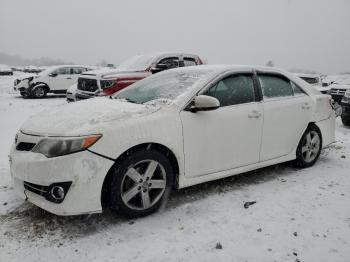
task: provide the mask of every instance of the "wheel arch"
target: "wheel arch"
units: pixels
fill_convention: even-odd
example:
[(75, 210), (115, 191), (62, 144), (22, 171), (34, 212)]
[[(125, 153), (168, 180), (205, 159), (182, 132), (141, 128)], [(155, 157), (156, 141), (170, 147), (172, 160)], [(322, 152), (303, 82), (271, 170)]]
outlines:
[(161, 153), (168, 158), (173, 169), (174, 173), (174, 177), (173, 186), (177, 187), (178, 183), (179, 169), (179, 165), (178, 160), (176, 156), (173, 151), (166, 146), (158, 143), (151, 142), (149, 143), (144, 143), (136, 145), (130, 148), (125, 151), (117, 158), (112, 166), (107, 173), (105, 177), (102, 185), (101, 198), (101, 204), (103, 208), (108, 207), (109, 201), (109, 195), (110, 185), (114, 169), (126, 158), (132, 154), (132, 153), (144, 150), (148, 150), (152, 149), (157, 151)]
[(312, 126), (316, 127), (320, 135), (321, 143), (321, 150), (323, 146), (323, 136), (321, 128), (318, 126), (316, 122), (310, 122), (308, 125), (307, 129), (306, 130), (310, 128)]

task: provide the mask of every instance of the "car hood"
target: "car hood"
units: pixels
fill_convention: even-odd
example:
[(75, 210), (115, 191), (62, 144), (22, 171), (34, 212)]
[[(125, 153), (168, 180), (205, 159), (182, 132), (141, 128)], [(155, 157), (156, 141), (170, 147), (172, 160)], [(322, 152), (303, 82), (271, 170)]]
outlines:
[(130, 120), (132, 118), (136, 118), (151, 114), (160, 109), (160, 106), (154, 105), (141, 105), (118, 100), (111, 99), (104, 97), (100, 97), (63, 105), (43, 111), (38, 114), (31, 117), (22, 125), (21, 132), (32, 135), (51, 136), (78, 136), (91, 134), (102, 133), (106, 126), (118, 124), (118, 122)]
[(23, 80), (28, 78), (31, 77), (37, 78), (39, 75), (40, 74), (27, 73), (25, 74), (16, 78), (19, 80)]
[(112, 79), (124, 77), (136, 77), (140, 76), (141, 77), (145, 77), (151, 74), (150, 72), (146, 71), (140, 71), (124, 70), (120, 70), (116, 69), (110, 70), (103, 69), (99, 70), (89, 71), (81, 75), (81, 77), (90, 77), (92, 76), (93, 78), (98, 77), (96, 78)]

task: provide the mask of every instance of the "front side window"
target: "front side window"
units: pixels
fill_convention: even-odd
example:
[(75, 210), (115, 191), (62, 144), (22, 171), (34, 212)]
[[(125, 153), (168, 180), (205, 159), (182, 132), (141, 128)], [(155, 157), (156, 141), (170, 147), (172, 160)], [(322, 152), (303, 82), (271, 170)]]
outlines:
[(216, 84), (209, 88), (205, 95), (211, 96), (216, 98), (220, 101), (220, 106), (227, 106), (246, 103), (253, 102), (255, 101), (254, 90), (254, 84), (252, 76), (247, 74), (243, 74), (241, 75), (235, 75), (227, 77), (217, 82)]
[(284, 97), (293, 96), (293, 89), (290, 81), (286, 78), (282, 76), (277, 75), (263, 74), (259, 74), (258, 76), (263, 95), (266, 98)]
[(160, 68), (165, 70), (179, 67), (179, 58), (177, 57), (167, 57), (169, 58), (165, 58), (158, 62), (160, 63), (157, 64), (157, 68)]

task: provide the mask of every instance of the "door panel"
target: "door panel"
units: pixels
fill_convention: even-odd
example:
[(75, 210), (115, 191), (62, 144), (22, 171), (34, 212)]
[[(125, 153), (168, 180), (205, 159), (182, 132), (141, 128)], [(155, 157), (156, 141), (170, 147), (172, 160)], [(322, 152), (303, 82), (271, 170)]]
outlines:
[(60, 68), (55, 71), (57, 72), (54, 72), (58, 75), (54, 77), (50, 77), (50, 86), (49, 86), (51, 90), (56, 90), (54, 91), (61, 90), (66, 90), (75, 82), (73, 81), (71, 73), (70, 68)]
[(259, 75), (259, 80), (264, 96), (263, 106), (264, 116), (264, 120), (260, 158), (260, 161), (264, 161), (284, 156), (290, 154), (298, 144), (301, 136), (308, 124), (311, 116), (311, 106), (312, 102), (309, 96), (297, 90), (287, 78), (283, 76), (265, 75)]
[(184, 110), (180, 114), (183, 126), (184, 147), (185, 161), (185, 172), (186, 176), (198, 176), (230, 169), (259, 162), (261, 135), (263, 120), (261, 103), (254, 102), (252, 103), (222, 107), (217, 110), (193, 113)]

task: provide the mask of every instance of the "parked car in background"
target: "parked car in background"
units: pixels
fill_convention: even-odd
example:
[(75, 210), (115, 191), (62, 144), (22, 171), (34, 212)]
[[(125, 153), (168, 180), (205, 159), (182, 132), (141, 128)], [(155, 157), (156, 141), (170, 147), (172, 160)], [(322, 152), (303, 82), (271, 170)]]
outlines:
[(58, 66), (53, 66), (48, 68), (37, 75), (24, 76), (23, 78), (19, 78), (14, 81), (14, 90), (18, 90), (23, 97), (36, 98), (40, 98), (45, 97), (47, 93), (65, 94), (67, 90), (72, 84), (76, 83), (78, 78), (81, 73), (91, 70), (96, 69), (96, 67), (80, 65), (60, 65)]
[(13, 71), (9, 66), (2, 64), (0, 64), (0, 75), (13, 75)]
[(80, 76), (78, 80), (76, 95), (76, 100), (86, 99), (97, 96), (104, 96), (111, 95), (120, 90), (144, 78), (156, 73), (166, 70), (180, 67), (200, 65), (203, 63), (199, 56), (191, 54), (181, 53), (152, 53), (154, 54), (137, 55), (125, 61), (114, 70), (101, 70), (85, 73)]
[(71, 215), (100, 212), (108, 207), (118, 214), (134, 217), (147, 215), (157, 210), (164, 202), (172, 188), (181, 188), (292, 160), (299, 167), (310, 167), (316, 162), (322, 149), (335, 140), (335, 115), (332, 109), (329, 96), (321, 94), (299, 78), (280, 70), (273, 68), (242, 66), (198, 66), (168, 70), (142, 80), (108, 98), (104, 97), (73, 103), (42, 112), (24, 123), (17, 134), (10, 153), (10, 166), (15, 189), (21, 197), (50, 212), (59, 215)]
[(43, 71), (44, 70), (40, 67), (32, 65), (28, 66), (25, 66), (23, 72), (30, 73), (39, 73)]
[(345, 93), (349, 88), (350, 90), (350, 77), (347, 78), (339, 80), (336, 81), (329, 86), (330, 90), (330, 94), (334, 100), (335, 101), (339, 103), (340, 103)]
[(343, 97), (341, 101), (342, 111), (341, 119), (342, 119), (343, 124), (347, 126), (350, 126), (350, 88), (346, 90)]
[(296, 73), (296, 75), (308, 83), (313, 86), (319, 91), (324, 94), (326, 94), (329, 92), (330, 88), (325, 85), (323, 85), (321, 77), (321, 75), (315, 74), (314, 74)]

